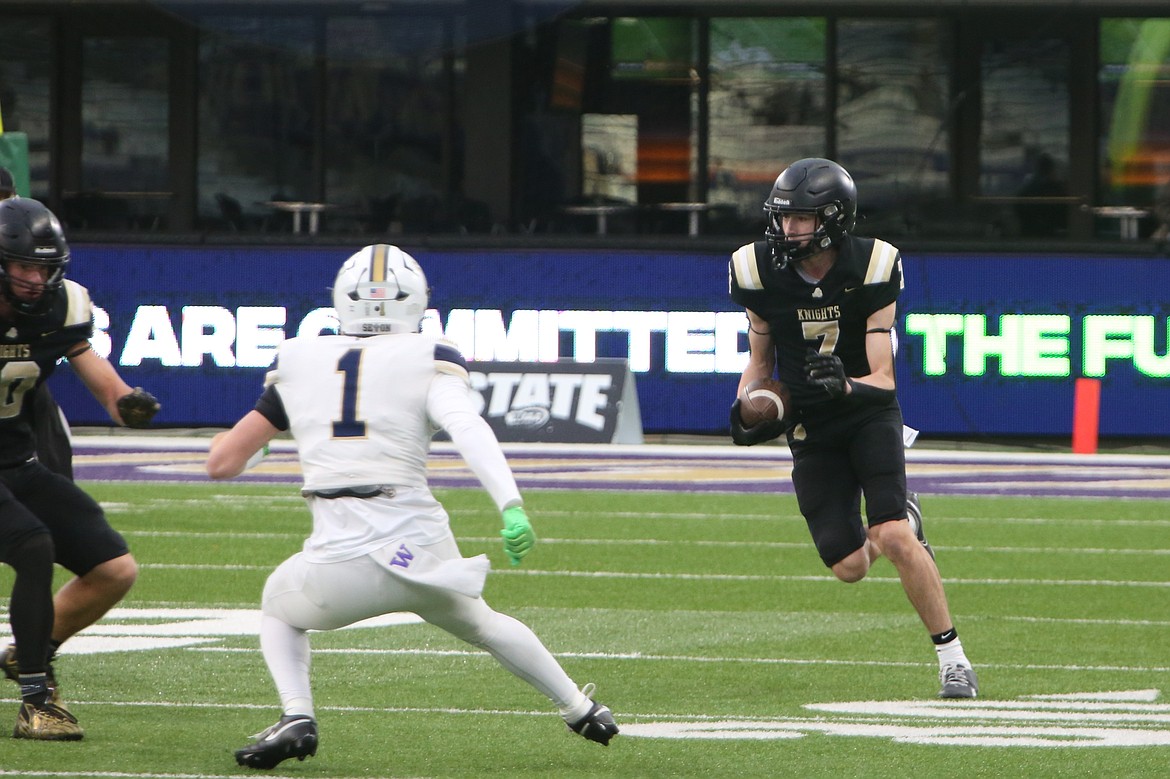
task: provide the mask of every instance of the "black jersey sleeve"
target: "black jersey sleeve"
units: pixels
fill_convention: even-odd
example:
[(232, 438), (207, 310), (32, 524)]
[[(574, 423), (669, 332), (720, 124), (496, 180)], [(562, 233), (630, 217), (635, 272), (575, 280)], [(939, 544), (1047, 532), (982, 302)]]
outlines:
[(273, 384), (267, 386), (256, 403), (255, 410), (267, 419), (273, 426), (282, 431), (288, 431), (290, 424), (284, 406), (275, 385)]

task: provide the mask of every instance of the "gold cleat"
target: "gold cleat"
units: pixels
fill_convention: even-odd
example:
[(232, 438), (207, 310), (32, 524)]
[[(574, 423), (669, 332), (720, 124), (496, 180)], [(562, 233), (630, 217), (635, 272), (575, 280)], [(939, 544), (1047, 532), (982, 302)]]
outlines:
[(84, 736), (84, 732), (77, 720), (68, 710), (50, 702), (39, 704), (24, 702), (21, 706), (16, 725), (13, 732), (13, 738), (58, 741), (72, 741), (81, 740)]

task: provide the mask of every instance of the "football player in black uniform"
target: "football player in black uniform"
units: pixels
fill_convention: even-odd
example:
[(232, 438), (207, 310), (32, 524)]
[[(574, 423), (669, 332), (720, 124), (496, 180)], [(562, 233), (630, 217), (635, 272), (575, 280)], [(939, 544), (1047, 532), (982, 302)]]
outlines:
[[(797, 161), (780, 173), (764, 206), (768, 221), (764, 240), (743, 246), (734, 253), (729, 265), (731, 298), (748, 312), (750, 359), (740, 379), (740, 390), (755, 379), (778, 377), (790, 389), (794, 414), (745, 429), (735, 400), (730, 419), (733, 441), (748, 446), (785, 435), (793, 456), (792, 477), (798, 503), (823, 562), (844, 582), (859, 582), (882, 554), (895, 566), (907, 596), (934, 640), (940, 665), (941, 698), (975, 698), (978, 682), (954, 629), (941, 579), (925, 537), (916, 495), (907, 493), (902, 416), (895, 392), (894, 359), (896, 301), (903, 286), (900, 253), (888, 242), (851, 236), (857, 213), (856, 185), (846, 170), (831, 160), (816, 158)], [(864, 494), (867, 526), (862, 522), (861, 499)]]
[[(78, 740), (84, 732), (61, 700), (51, 664), (59, 645), (100, 618), (131, 589), (138, 567), (122, 537), (108, 523), (99, 504), (67, 478), (51, 471), (37, 460), (31, 423), (34, 394), (63, 356), (116, 423), (145, 427), (160, 405), (149, 393), (127, 386), (110, 363), (92, 351), (93, 313), (87, 289), (63, 277), (71, 256), (59, 221), (45, 206), (36, 200), (17, 197), (0, 202), (0, 558), (17, 571), (8, 612), (15, 642), (0, 653), (0, 665), (6, 675), (21, 685), (22, 701), (13, 737), (49, 740)], [(53, 596), (52, 581), (54, 560), (76, 575)]]
[[(72, 447), (67, 423), (51, 394), (47, 384), (41, 384), (35, 389), (32, 402), (34, 407), (33, 422), (34, 433), (37, 444), (37, 458), (50, 469), (73, 479), (72, 460)], [(0, 201), (17, 196), (13, 177), (8, 168), (0, 167)]]

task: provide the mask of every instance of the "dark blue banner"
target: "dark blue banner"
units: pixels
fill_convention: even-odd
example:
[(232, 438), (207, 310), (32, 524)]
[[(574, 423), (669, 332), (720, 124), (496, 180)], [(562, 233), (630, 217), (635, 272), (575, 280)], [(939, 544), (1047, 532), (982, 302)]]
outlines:
[[(1164, 436), (1170, 433), (1170, 377), (1165, 290), (1170, 288), (1170, 262), (1120, 257), (907, 254), (904, 259), (906, 288), (899, 306), (899, 388), (907, 423), (931, 435), (1067, 435), (1071, 432), (1073, 379), (1084, 376), (1102, 380), (1101, 435)], [(713, 433), (723, 431), (746, 351), (745, 319), (727, 296), (727, 256), (626, 251), (513, 250), (439, 250), (405, 247), (423, 264), (431, 286), (433, 311), (424, 326), (443, 329), (470, 360), (540, 362), (618, 358), (629, 360), (646, 432)], [(129, 383), (150, 389), (163, 403), (159, 426), (229, 426), (253, 405), (278, 341), (302, 333), (328, 332), (332, 326), (329, 289), (337, 267), (356, 247), (157, 247), (75, 246), (70, 276), (88, 287), (99, 310), (96, 349), (109, 357)], [(51, 380), (54, 391), (73, 425), (108, 425), (108, 418), (66, 366)]]

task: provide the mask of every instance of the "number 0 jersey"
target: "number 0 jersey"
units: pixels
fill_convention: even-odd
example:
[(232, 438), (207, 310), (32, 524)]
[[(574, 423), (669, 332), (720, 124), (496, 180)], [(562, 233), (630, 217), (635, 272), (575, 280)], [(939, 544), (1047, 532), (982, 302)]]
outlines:
[(30, 391), (45, 381), (53, 372), (58, 362), (72, 346), (89, 339), (93, 334), (93, 308), (87, 289), (66, 278), (59, 289), (49, 294), (55, 298), (46, 314), (37, 316), (17, 315), (13, 322), (0, 322), (0, 466), (9, 466), (28, 460), (35, 453), (35, 442), (31, 426), (34, 394)]
[(810, 283), (798, 273), (796, 263), (778, 270), (766, 241), (747, 244), (732, 254), (729, 267), (729, 283), (732, 300), (767, 321), (774, 344), (779, 378), (790, 389), (795, 406), (807, 412), (830, 401), (823, 389), (806, 383), (804, 365), (809, 349), (838, 354), (848, 376), (862, 376), (871, 373), (865, 346), (868, 316), (896, 301), (903, 286), (900, 251), (882, 240), (846, 236), (838, 245), (838, 258), (823, 279)]

